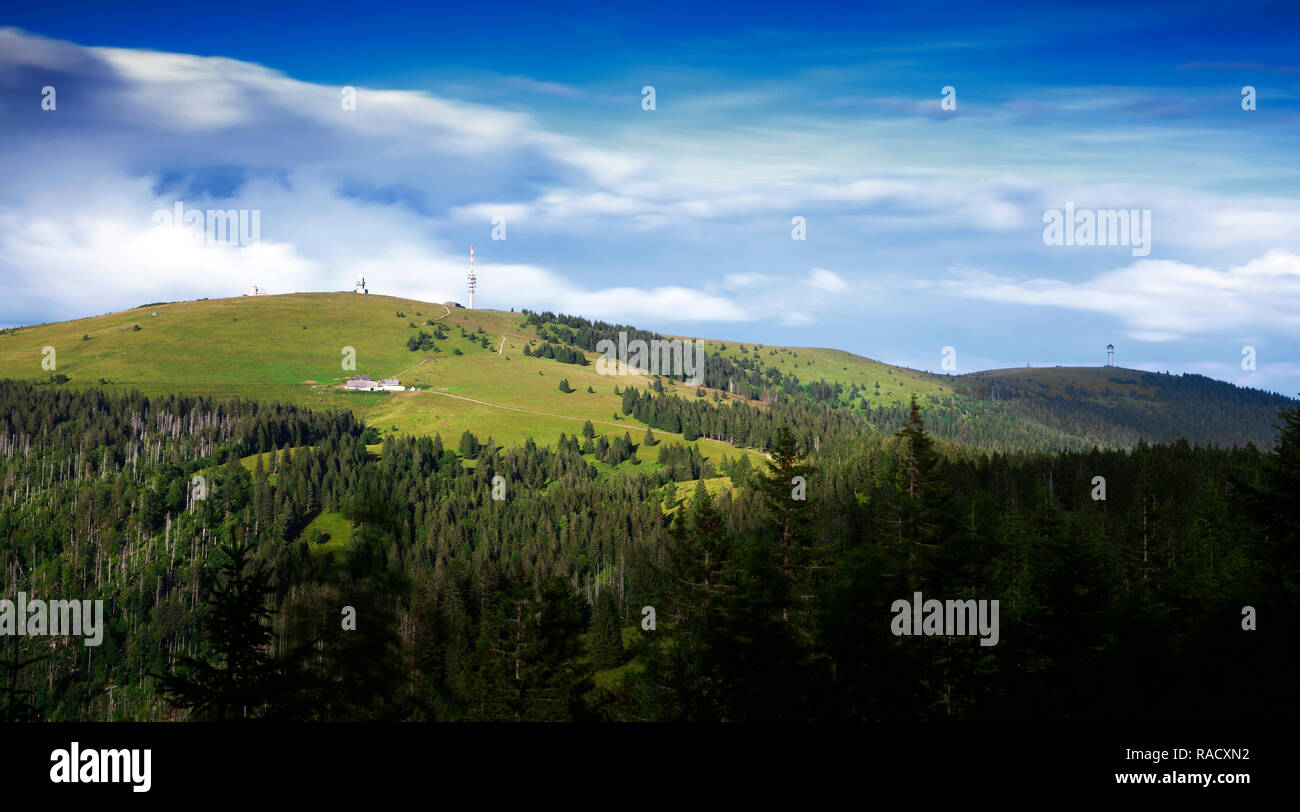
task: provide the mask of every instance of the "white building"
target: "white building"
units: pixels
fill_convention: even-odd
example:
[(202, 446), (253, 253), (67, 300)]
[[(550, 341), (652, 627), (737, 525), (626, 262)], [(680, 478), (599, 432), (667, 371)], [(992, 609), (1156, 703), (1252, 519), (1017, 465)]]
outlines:
[(352, 391), (405, 391), (406, 387), (400, 384), (399, 380), (390, 378), (378, 381), (372, 380), (368, 375), (358, 375), (350, 379), (345, 385), (345, 389)]
[(354, 292), (360, 294), (368, 294), (368, 289), (366, 286), (366, 281), (363, 275), (358, 275), (355, 286)]
[(369, 376), (363, 375), (358, 375), (350, 379), (345, 385), (346, 389), (354, 391), (381, 391), (382, 387), (378, 382), (372, 380)]
[(266, 290), (255, 285), (251, 285), (245, 295), (250, 296), (260, 296), (267, 295)]

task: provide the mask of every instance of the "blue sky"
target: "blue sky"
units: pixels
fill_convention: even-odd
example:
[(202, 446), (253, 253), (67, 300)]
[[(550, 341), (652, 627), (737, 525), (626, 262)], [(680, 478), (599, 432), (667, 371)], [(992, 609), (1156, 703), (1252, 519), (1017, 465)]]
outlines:
[[(236, 295), (255, 283), (274, 293), (347, 288), (360, 270), (377, 293), (462, 301), (467, 245), (476, 244), (480, 306), (550, 308), (675, 333), (784, 344), (838, 347), (889, 362), (938, 371), (943, 346), (956, 348), (957, 371), (1006, 366), (1101, 363), (1111, 341), (1122, 366), (1203, 374), (1294, 395), (1300, 391), (1300, 56), (1297, 14), (1285, 4), (1043, 6), (909, 3), (864, 10), (857, 4), (585, 6), (552, 3), (368, 9), (348, 5), (194, 4), (170, 2), (111, 9), (93, 3), (6, 9), (0, 27), (0, 272), (12, 293), (0, 302), (0, 324), (73, 318), (156, 300)], [(1150, 210), (1149, 254), (1125, 246), (1045, 245), (1043, 215), (1072, 202), (1079, 210)], [(191, 233), (154, 222), (178, 200), (187, 208), (259, 211), (261, 240), (247, 247), (206, 244)], [(356, 110), (341, 109), (343, 86), (356, 87)], [(1240, 368), (1244, 346), (1255, 347), (1257, 369)], [(941, 109), (942, 87), (955, 87), (956, 109)], [(1256, 110), (1241, 109), (1244, 85), (1255, 87)], [(807, 239), (792, 240), (792, 217), (804, 217)], [(492, 218), (505, 217), (506, 240), (492, 240)], [(56, 88), (55, 110), (40, 108), (45, 86)], [(644, 86), (655, 87), (655, 110), (642, 109)]]

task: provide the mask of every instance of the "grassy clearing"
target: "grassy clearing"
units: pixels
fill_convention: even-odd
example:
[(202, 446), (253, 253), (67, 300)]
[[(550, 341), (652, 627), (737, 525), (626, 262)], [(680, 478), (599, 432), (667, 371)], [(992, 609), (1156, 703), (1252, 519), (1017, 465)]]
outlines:
[[(322, 513), (307, 525), (299, 536), (299, 540), (308, 541), (310, 554), (315, 558), (338, 555), (351, 544), (353, 528), (351, 522), (340, 513)], [(328, 536), (327, 540), (322, 543), (311, 543), (315, 531)]]
[[(710, 496), (715, 498), (725, 491), (733, 491), (734, 485), (729, 475), (704, 479), (705, 487)], [(674, 483), (675, 491), (674, 500), (678, 501), (689, 500), (693, 495), (700, 480), (696, 479)], [(671, 509), (664, 512), (672, 513)]]

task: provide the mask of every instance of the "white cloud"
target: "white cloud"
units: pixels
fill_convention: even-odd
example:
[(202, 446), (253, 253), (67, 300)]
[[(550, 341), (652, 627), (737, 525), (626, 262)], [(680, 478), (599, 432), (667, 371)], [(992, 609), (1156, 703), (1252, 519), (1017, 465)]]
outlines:
[(848, 289), (848, 283), (836, 273), (822, 268), (813, 268), (808, 282), (813, 288), (831, 293), (839, 293)]
[(1264, 324), (1300, 336), (1300, 255), (1277, 248), (1242, 265), (1219, 270), (1166, 260), (1142, 260), (1078, 283), (1047, 279), (1020, 281), (971, 270), (953, 270), (957, 278), (942, 283), (940, 288), (961, 296), (1011, 304), (1042, 305), (1103, 313), (1116, 317), (1132, 328), (1131, 337), (1149, 341), (1166, 341), (1206, 331), (1255, 329)]
[(775, 281), (772, 277), (761, 274), (749, 272), (743, 273), (733, 273), (725, 275), (723, 284), (726, 289), (737, 290), (752, 288), (761, 284), (766, 284)]
[[(341, 88), (301, 81), (269, 68), (233, 59), (74, 45), (0, 28), (0, 110), (32, 109), (33, 87), (50, 80), (60, 87), (58, 112), (13, 115), (0, 134), (0, 277), (17, 294), (0, 301), (0, 320), (71, 317), (162, 299), (233, 295), (256, 283), (272, 291), (345, 289), (360, 271), (382, 292), (434, 300), (464, 299), (466, 243), (486, 242), (490, 218), (503, 214), (510, 224), (511, 263), (481, 255), (479, 300), (482, 306), (547, 308), (652, 326), (682, 322), (763, 322), (796, 327), (858, 324), (862, 303), (909, 318), (919, 334), (943, 320), (943, 309), (917, 291), (940, 289), (966, 297), (1116, 315), (1143, 341), (1166, 341), (1212, 329), (1297, 333), (1296, 255), (1300, 252), (1300, 201), (1233, 190), (1231, 195), (1137, 184), (1103, 184), (1084, 143), (1012, 133), (995, 159), (919, 117), (869, 121), (821, 118), (744, 93), (734, 94), (731, 125), (721, 129), (698, 95), (700, 115), (674, 120), (665, 115), (567, 121), (573, 132), (559, 132), (528, 114), (426, 92), (358, 86), (356, 111), (340, 109)], [(1069, 200), (1081, 207), (1151, 207), (1155, 242), (1149, 260), (1080, 280), (1076, 265), (1027, 282), (1010, 270), (966, 272), (935, 285), (932, 272), (960, 258), (994, 268), (1020, 268), (1041, 245), (1041, 212)], [(245, 249), (208, 246), (155, 228), (149, 216), (179, 199), (196, 208), (260, 209), (264, 242)], [(501, 83), (553, 98), (588, 92), (506, 76)], [(670, 242), (699, 260), (673, 261), (651, 275), (642, 263)], [(552, 261), (558, 243), (583, 238), (582, 267)], [(790, 254), (790, 218), (807, 217), (809, 239)], [(1146, 126), (1139, 142), (1146, 151), (1165, 144)], [(969, 126), (995, 127), (1002, 114), (969, 119)], [(1259, 258), (1224, 271), (1222, 256)], [(886, 336), (854, 333), (848, 341), (886, 341)], [(1066, 188), (1056, 165), (1083, 181)], [(546, 241), (547, 259), (534, 259), (530, 248)], [(1005, 169), (1004, 153), (1015, 152), (1016, 175)], [(628, 279), (629, 256), (645, 277)]]

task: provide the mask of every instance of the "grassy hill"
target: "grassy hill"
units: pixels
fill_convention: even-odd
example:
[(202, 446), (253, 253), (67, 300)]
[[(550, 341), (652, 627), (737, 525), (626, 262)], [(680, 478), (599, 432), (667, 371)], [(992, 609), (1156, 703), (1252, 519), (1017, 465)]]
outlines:
[(784, 374), (793, 374), (805, 382), (823, 380), (830, 384), (838, 384), (847, 389), (856, 384), (864, 393), (863, 397), (851, 404), (847, 398), (840, 399), (844, 405), (886, 406), (907, 404), (913, 393), (926, 400), (955, 392), (952, 380), (942, 376), (887, 364), (840, 350), (808, 347), (785, 347), (705, 340), (705, 350), (738, 361), (746, 358), (780, 370)]
[[(0, 377), (38, 381), (66, 375), (63, 385), (279, 400), (317, 408), (348, 408), (382, 433), (440, 434), (452, 445), (466, 429), (504, 446), (530, 439), (547, 446), (591, 421), (598, 435), (642, 437), (647, 425), (623, 413), (615, 388), (649, 386), (645, 376), (610, 377), (584, 366), (524, 355), (524, 347), (540, 340), (541, 330), (519, 313), (465, 309), (395, 297), (337, 292), (230, 298), (150, 305), (119, 313), (0, 332)], [(932, 432), (956, 442), (1001, 450), (1131, 446), (1139, 440), (1270, 445), (1277, 412), (1292, 400), (1197, 376), (1170, 376), (1116, 368), (1050, 368), (995, 370), (959, 376), (938, 375), (893, 366), (838, 350), (706, 340), (708, 352), (761, 371), (799, 379), (795, 394), (858, 414), (865, 431), (895, 431), (912, 394), (920, 397)], [(341, 385), (354, 374), (396, 378), (416, 391), (376, 393), (345, 392)], [(711, 461), (745, 452), (757, 464), (762, 455), (703, 438), (691, 442)], [(662, 379), (666, 392), (693, 398), (695, 388)], [(685, 443), (684, 437), (655, 430), (666, 443)], [(426, 335), (425, 349), (410, 350), (409, 340)], [(54, 349), (54, 370), (44, 367), (48, 347)], [(355, 368), (345, 368), (344, 359), (355, 357)], [(721, 403), (739, 401), (721, 393)], [(561, 392), (561, 379), (574, 391)]]
[[(8, 331), (0, 337), (0, 378), (43, 380), (54, 374), (68, 376), (67, 385), (139, 390), (152, 394), (175, 392), (284, 401), (317, 408), (348, 408), (383, 433), (441, 434), (453, 446), (464, 430), (509, 446), (531, 438), (550, 445), (563, 433), (572, 436), (590, 419), (599, 436), (627, 433), (637, 442), (647, 426), (620, 413), (621, 397), (613, 393), (616, 386), (647, 385), (645, 377), (614, 378), (597, 374), (594, 365), (585, 367), (525, 356), (522, 349), (536, 336), (517, 313), (457, 308), (387, 296), (341, 293), (306, 293), (158, 304), (118, 313)], [(355, 374), (396, 378), (420, 391), (373, 393), (343, 391), (342, 384)], [(693, 442), (708, 460), (748, 453), (756, 464), (762, 455), (703, 438)], [(448, 337), (435, 342), (438, 352), (410, 351), (407, 339), (443, 326)], [(55, 370), (42, 368), (45, 347), (55, 348)], [(355, 370), (343, 368), (345, 348), (355, 351)], [(664, 443), (682, 442), (681, 437), (655, 432)], [(560, 380), (567, 379), (574, 392), (560, 392)], [(669, 384), (670, 391), (688, 388)]]

